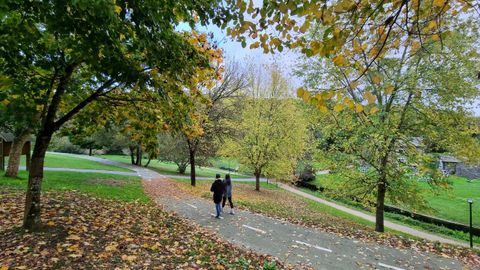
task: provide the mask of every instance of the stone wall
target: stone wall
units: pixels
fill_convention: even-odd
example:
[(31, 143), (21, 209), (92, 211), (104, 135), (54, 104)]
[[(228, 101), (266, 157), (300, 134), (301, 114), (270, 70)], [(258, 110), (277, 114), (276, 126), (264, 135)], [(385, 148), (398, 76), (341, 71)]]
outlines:
[(472, 166), (465, 165), (464, 163), (458, 163), (457, 166), (455, 175), (463, 177), (470, 179), (479, 179), (480, 181), (480, 165)]

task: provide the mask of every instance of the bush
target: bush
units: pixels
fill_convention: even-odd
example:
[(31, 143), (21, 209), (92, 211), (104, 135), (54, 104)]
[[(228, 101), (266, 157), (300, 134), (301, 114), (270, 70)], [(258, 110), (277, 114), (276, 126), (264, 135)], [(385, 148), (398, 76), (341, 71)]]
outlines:
[(278, 268), (275, 262), (270, 262), (272, 263), (266, 262), (265, 262), (262, 269), (265, 270), (277, 270)]
[(79, 154), (83, 154), (84, 150), (79, 147), (79, 146), (72, 144), (68, 138), (69, 137), (53, 137), (51, 142), (49, 148), (50, 151), (67, 153)]
[(311, 182), (315, 180), (316, 176), (314, 168), (310, 165), (308, 164), (304, 166), (298, 177), (298, 181), (307, 182)]

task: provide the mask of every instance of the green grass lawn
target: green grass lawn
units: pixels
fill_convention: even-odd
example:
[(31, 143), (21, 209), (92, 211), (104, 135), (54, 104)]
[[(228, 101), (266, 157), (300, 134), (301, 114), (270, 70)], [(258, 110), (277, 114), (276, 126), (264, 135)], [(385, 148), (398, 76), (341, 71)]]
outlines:
[[(443, 237), (450, 238), (457, 240), (465, 241), (469, 241), (469, 234), (461, 231), (452, 230), (444, 227), (419, 221), (412, 218), (403, 215), (385, 212), (385, 220), (391, 221), (391, 222), (410, 227), (420, 230), (436, 234)], [(302, 191), (320, 198), (363, 212), (367, 214), (375, 214), (368, 210), (357, 203), (335, 199), (328, 197), (320, 192), (315, 192), (310, 190), (306, 188), (300, 188)], [(332, 214), (336, 216), (342, 216), (342, 213), (346, 215), (345, 218), (347, 218), (358, 223), (367, 225), (370, 224), (374, 225), (375, 224), (365, 220), (354, 216), (350, 217), (348, 215), (341, 211), (331, 207), (331, 210), (327, 209), (321, 211), (333, 211)], [(480, 237), (474, 236), (473, 239), (474, 243), (480, 244)]]
[[(47, 191), (54, 190), (58, 191), (67, 190), (76, 190), (92, 194), (101, 198), (114, 199), (125, 201), (133, 201), (137, 200), (143, 202), (148, 202), (149, 198), (144, 193), (140, 177), (132, 176), (125, 176), (94, 173), (82, 173), (64, 172), (44, 171), (44, 179), (42, 183), (42, 190)], [(20, 171), (18, 178), (10, 178), (0, 175), (0, 188), (11, 188), (24, 190), (27, 188), (28, 176), (27, 172)]]
[(220, 167), (226, 168), (237, 169), (240, 167), (240, 163), (236, 160), (232, 158), (217, 157), (209, 159), (209, 163), (211, 163), (213, 167), (218, 168), (222, 168)]
[[(159, 172), (160, 173), (170, 175), (183, 175), (178, 173), (176, 164), (169, 162), (163, 162), (156, 160), (152, 160), (149, 165), (149, 169), (150, 168)], [(210, 177), (214, 178), (216, 173), (220, 173), (222, 176), (229, 172), (216, 168), (204, 167), (200, 167), (196, 166), (196, 175), (199, 177)], [(116, 161), (127, 163), (131, 163), (130, 156), (114, 155), (101, 155), (100, 157)], [(231, 178), (250, 178), (250, 176), (230, 172)], [(188, 165), (186, 172), (185, 176), (189, 176), (189, 167)]]
[[(454, 176), (449, 176), (449, 180), (452, 184), (449, 189), (439, 189), (435, 191), (432, 190), (426, 182), (419, 182), (420, 187), (424, 189), (425, 198), (433, 210), (433, 212), (425, 212), (425, 214), (448, 220), (465, 224), (469, 224), (469, 206), (467, 202), (468, 197), (474, 199), (473, 210), (473, 222), (474, 226), (480, 227), (480, 180), (474, 180), (470, 182), (465, 178)], [(335, 189), (337, 184), (342, 180), (337, 175), (331, 174), (325, 175), (318, 175), (313, 183), (319, 186)]]
[[(454, 176), (450, 176), (449, 179), (452, 184), (450, 189), (445, 190), (441, 190), (437, 193), (431, 192), (426, 193), (426, 198), (430, 205), (435, 211), (432, 215), (445, 219), (467, 224), (469, 224), (469, 205), (466, 200), (471, 197), (474, 201), (472, 206), (473, 214), (473, 222), (474, 226), (480, 227), (480, 180), (474, 180), (470, 182), (465, 178)], [(420, 184), (423, 188), (428, 189), (428, 184), (421, 182)]]
[[(131, 170), (113, 165), (103, 164), (95, 161), (79, 158), (62, 155), (58, 154), (48, 153), (46, 155), (44, 167), (61, 168), (84, 169), (108, 170), (112, 171), (116, 171), (131, 172)], [(22, 156), (21, 163), (22, 166), (25, 166), (26, 162), (25, 156)], [(8, 157), (5, 162), (8, 163)]]

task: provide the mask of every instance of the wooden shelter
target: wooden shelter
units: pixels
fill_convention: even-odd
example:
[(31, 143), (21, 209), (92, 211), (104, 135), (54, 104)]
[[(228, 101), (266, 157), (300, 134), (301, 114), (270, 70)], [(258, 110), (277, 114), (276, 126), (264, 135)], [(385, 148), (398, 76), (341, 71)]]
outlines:
[(444, 173), (445, 174), (451, 175), (456, 174), (457, 168), (457, 163), (458, 165), (461, 161), (451, 156), (445, 156), (443, 155), (439, 157), (439, 167)]
[[(14, 138), (14, 135), (11, 133), (0, 133), (0, 170), (1, 170), (5, 171), (6, 167), (5, 161), (5, 157), (9, 156), (9, 155)], [(23, 146), (21, 155), (26, 155), (26, 168), (28, 172), (30, 166), (31, 146), (31, 140), (27, 140), (27, 141)]]

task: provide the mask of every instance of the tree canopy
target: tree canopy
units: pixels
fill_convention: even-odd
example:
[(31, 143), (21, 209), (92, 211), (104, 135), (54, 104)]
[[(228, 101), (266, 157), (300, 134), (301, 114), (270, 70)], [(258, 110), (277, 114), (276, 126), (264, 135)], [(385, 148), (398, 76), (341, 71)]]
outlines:
[[(450, 34), (460, 21), (452, 24), (452, 19), (459, 18), (463, 21), (473, 20), (478, 22), (479, 7), (470, 1), (458, 0), (422, 0), (406, 1), (402, 0), (360, 1), (339, 0), (329, 1), (298, 0), (264, 1), (259, 5), (251, 1), (228, 1), (232, 6), (234, 24), (226, 30), (231, 36), (238, 39), (245, 47), (249, 42), (251, 48), (261, 47), (266, 53), (270, 52), (281, 51), (285, 48), (298, 49), (308, 57), (318, 55), (325, 57), (329, 57), (336, 62), (347, 64), (345, 57), (354, 53), (362, 52), (363, 56), (369, 60), (364, 63), (348, 62), (364, 72), (372, 65), (374, 60), (383, 57), (392, 50), (402, 46), (408, 46), (415, 51), (430, 41), (440, 41)], [(321, 39), (311, 40), (306, 38), (310, 34), (309, 30), (318, 31), (319, 27), (322, 31)]]
[(2, 1), (0, 17), (0, 89), (7, 98), (2, 100), (2, 109), (10, 105), (38, 116), (35, 145), (29, 179), (24, 226), (33, 230), (40, 222), (40, 193), (45, 152), (53, 134), (67, 122), (92, 102), (102, 97), (116, 97), (123, 94), (147, 93), (165, 96), (183, 94), (184, 86), (193, 83), (199, 69), (210, 69), (208, 47), (204, 46), (204, 37), (176, 31), (176, 26), (182, 22), (191, 24), (212, 22), (218, 24), (224, 23), (222, 3), (218, 1), (169, 1), (165, 2), (111, 1), (85, 1), (68, 2), (60, 1), (30, 1), (26, 2)]
[(275, 66), (268, 72), (261, 72), (261, 67), (250, 69), (249, 87), (239, 115), (237, 120), (230, 123), (235, 130), (234, 137), (227, 140), (220, 152), (224, 156), (237, 158), (244, 167), (256, 176), (256, 190), (260, 190), (260, 177), (264, 175), (281, 179), (290, 178), (295, 168), (297, 161), (303, 153), (307, 136), (306, 131), (306, 123), (301, 112), (294, 99), (289, 96), (289, 85)]
[[(409, 205), (420, 207), (428, 205), (418, 193), (417, 178), (422, 177), (433, 185), (446, 185), (445, 179), (439, 170), (434, 155), (416, 146), (416, 141), (423, 140), (436, 141), (451, 153), (464, 160), (477, 160), (480, 146), (472, 135), (478, 127), (469, 124), (473, 119), (465, 106), (475, 101), (479, 94), (478, 82), (474, 78), (480, 54), (476, 45), (477, 35), (467, 30), (452, 35), (443, 41), (430, 43), (423, 49), (412, 52), (411, 48), (407, 46), (400, 48), (398, 54), (376, 59), (368, 73), (360, 77), (361, 72), (351, 65), (332, 62), (324, 58), (316, 58), (305, 62), (299, 73), (304, 75), (310, 92), (301, 89), (297, 92), (304, 100), (325, 113), (321, 130), (324, 155), (334, 161), (335, 170), (342, 172), (347, 179), (344, 191), (375, 205), (377, 209), (377, 231), (383, 231), (383, 208), (385, 195), (394, 203)], [(365, 57), (364, 63), (370, 61)]]

